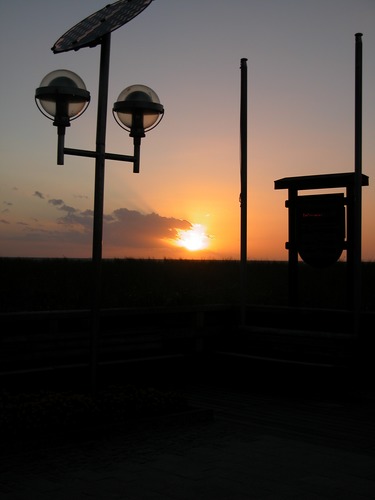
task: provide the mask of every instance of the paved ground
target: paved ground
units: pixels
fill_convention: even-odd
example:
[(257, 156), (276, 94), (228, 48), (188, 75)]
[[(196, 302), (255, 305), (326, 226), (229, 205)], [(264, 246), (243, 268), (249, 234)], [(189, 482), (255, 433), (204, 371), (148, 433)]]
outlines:
[(374, 421), (375, 411), (373, 399), (364, 397), (342, 399), (309, 395), (302, 398), (295, 395), (258, 392), (207, 383), (185, 387), (185, 393), (194, 404), (214, 410), (214, 419), (173, 425), (158, 424), (139, 425), (133, 430), (107, 432), (101, 435), (43, 445), (7, 453), (0, 451), (0, 499), (5, 500), (38, 500), (113, 499), (136, 500), (179, 499), (230, 500), (243, 499), (262, 500), (375, 499), (375, 448)]

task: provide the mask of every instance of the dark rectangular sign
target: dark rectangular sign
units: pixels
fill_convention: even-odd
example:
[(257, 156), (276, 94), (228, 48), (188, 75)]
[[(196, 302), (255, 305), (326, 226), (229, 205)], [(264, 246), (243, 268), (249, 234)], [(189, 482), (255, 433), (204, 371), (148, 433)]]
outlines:
[(309, 264), (321, 266), (328, 265), (337, 261), (341, 254), (344, 247), (345, 237), (345, 201), (343, 193), (337, 194), (300, 196), (297, 198), (296, 211), (296, 227), (297, 245), (298, 251), (302, 259)]

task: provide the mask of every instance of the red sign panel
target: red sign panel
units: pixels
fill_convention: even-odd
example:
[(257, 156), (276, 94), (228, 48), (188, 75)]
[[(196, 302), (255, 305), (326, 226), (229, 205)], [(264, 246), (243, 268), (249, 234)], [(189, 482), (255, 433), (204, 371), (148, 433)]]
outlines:
[(300, 256), (306, 263), (316, 267), (325, 267), (331, 265), (337, 261), (340, 257), (345, 245), (345, 211), (344, 194), (338, 194), (299, 196), (297, 199), (296, 222), (297, 249)]

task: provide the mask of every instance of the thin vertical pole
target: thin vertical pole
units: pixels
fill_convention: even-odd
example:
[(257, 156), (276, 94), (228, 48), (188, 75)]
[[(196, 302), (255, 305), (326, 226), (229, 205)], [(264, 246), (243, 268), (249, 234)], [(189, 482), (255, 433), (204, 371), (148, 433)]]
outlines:
[(297, 189), (293, 188), (288, 188), (288, 200), (287, 204), (288, 210), (288, 232), (289, 230), (288, 239), (288, 296), (289, 306), (295, 307), (299, 306), (299, 273), (298, 260), (297, 237), (296, 217), (298, 193)]
[(354, 299), (355, 309), (359, 309), (361, 301), (361, 263), (362, 231), (362, 34), (358, 32), (355, 36), (356, 41), (355, 56), (355, 162), (354, 217), (354, 227), (355, 233), (354, 258), (355, 280)]
[(354, 312), (354, 323), (353, 328), (355, 333), (359, 333), (359, 322), (360, 318), (362, 278), (361, 276), (362, 256), (361, 258), (362, 240), (362, 35), (361, 33), (356, 33), (355, 36), (355, 156), (354, 161), (355, 165), (353, 194), (352, 209), (353, 207), (352, 220), (353, 237), (352, 246), (352, 255), (347, 257), (352, 260), (348, 264), (351, 271), (351, 285), (352, 289), (351, 294), (351, 306)]
[(361, 284), (362, 238), (362, 33), (356, 33), (355, 38), (355, 125), (354, 164), (354, 178), (353, 201), (353, 235), (352, 248), (353, 250), (351, 266), (352, 270), (352, 308), (356, 311), (360, 310), (361, 298)]
[(96, 146), (95, 179), (94, 204), (93, 239), (92, 248), (93, 278), (92, 330), (91, 335), (91, 389), (94, 394), (97, 388), (97, 363), (98, 339), (100, 327), (101, 282), (102, 268), (102, 246), (103, 224), (104, 188), (106, 132), (108, 96), (110, 52), (110, 32), (102, 38), (101, 48), (97, 119)]
[(241, 86), (240, 109), (240, 165), (241, 188), (240, 197), (241, 219), (241, 324), (244, 325), (246, 317), (247, 268), (247, 59), (242, 57), (240, 66), (241, 72)]

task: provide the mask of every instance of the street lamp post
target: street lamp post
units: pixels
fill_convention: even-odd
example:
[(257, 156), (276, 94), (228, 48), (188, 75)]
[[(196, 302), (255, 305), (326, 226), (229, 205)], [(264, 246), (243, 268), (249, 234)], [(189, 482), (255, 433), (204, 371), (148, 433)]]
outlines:
[[(133, 172), (139, 172), (141, 138), (161, 121), (164, 111), (157, 95), (152, 89), (143, 85), (135, 85), (128, 87), (122, 92), (113, 107), (113, 113), (119, 125), (129, 131), (134, 143), (134, 155), (121, 155), (106, 152), (106, 133), (111, 36), (112, 31), (135, 16), (153, 0), (139, 0), (129, 5), (125, 0), (119, 0), (94, 14), (74, 27), (56, 42), (52, 50), (60, 52), (87, 46), (101, 45), (97, 118), (96, 151), (68, 148), (64, 146), (66, 127), (70, 127), (70, 122), (84, 112), (90, 101), (90, 95), (80, 77), (74, 73), (66, 70), (58, 70), (47, 75), (42, 81), (40, 87), (36, 89), (35, 98), (38, 107), (44, 115), (53, 120), (53, 124), (57, 127), (58, 139), (57, 164), (64, 165), (64, 155), (71, 155), (95, 158), (94, 215), (92, 249), (93, 277), (92, 316), (90, 359), (91, 388), (94, 393), (97, 387), (97, 350), (101, 295), (103, 215), (105, 160), (108, 159), (133, 163)], [(79, 46), (75, 40), (78, 32), (85, 41)], [(103, 27), (105, 22), (111, 23), (103, 34)], [(86, 37), (82, 37), (82, 29), (87, 30)]]

